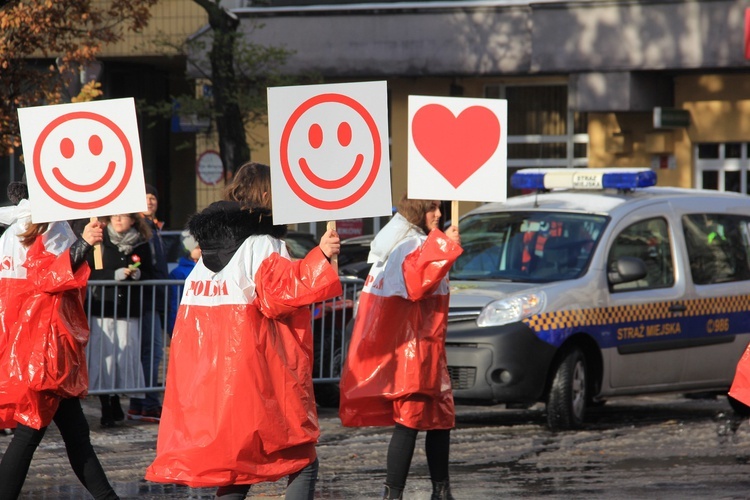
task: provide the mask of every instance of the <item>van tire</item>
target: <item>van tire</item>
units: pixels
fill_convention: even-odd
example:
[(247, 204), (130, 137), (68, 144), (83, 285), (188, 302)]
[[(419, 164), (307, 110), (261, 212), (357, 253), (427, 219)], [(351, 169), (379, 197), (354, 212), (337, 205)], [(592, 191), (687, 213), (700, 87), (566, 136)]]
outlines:
[(546, 406), (548, 427), (554, 431), (580, 428), (583, 423), (587, 398), (587, 373), (585, 356), (579, 348), (573, 347), (561, 358), (555, 369), (554, 376), (549, 392)]

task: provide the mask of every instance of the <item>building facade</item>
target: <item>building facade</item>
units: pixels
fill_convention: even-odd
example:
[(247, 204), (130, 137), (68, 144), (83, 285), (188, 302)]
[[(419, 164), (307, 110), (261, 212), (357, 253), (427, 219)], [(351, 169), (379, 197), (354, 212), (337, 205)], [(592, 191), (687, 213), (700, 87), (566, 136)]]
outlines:
[[(268, 7), (240, 6), (234, 10), (254, 43), (282, 46), (294, 51), (285, 68), (289, 73), (318, 72), (328, 82), (387, 80), (389, 95), (393, 199), (397, 199), (406, 190), (407, 96), (422, 95), (504, 98), (508, 100), (509, 172), (521, 167), (632, 166), (656, 168), (659, 184), (749, 192), (747, 173), (750, 162), (750, 75), (746, 50), (748, 1), (610, 0), (546, 1), (484, 0), (480, 1), (408, 2), (274, 2)], [(267, 142), (260, 141), (255, 146), (254, 159), (268, 161)]]
[[(407, 100), (409, 95), (461, 96), (508, 99), (508, 171), (526, 167), (584, 167), (627, 166), (652, 167), (658, 171), (658, 184), (750, 192), (750, 67), (747, 56), (749, 2), (737, 0), (596, 0), (557, 1), (484, 0), (407, 2), (354, 0), (275, 0), (258, 7), (250, 0), (234, 0), (221, 3), (241, 19), (241, 31), (253, 43), (284, 47), (294, 52), (283, 69), (289, 74), (316, 73), (329, 83), (386, 80), (388, 85), (392, 196), (396, 201), (406, 189), (407, 133)], [(202, 76), (190, 68), (205, 61), (205, 55), (171, 51), (159, 40), (170, 39), (175, 46), (189, 37), (208, 36), (206, 12), (191, 0), (162, 0), (153, 8), (151, 24), (143, 33), (129, 34), (120, 43), (103, 48), (99, 76), (106, 98), (135, 97), (137, 102), (164, 99), (183, 92), (211, 91), (191, 80)], [(188, 216), (221, 196), (224, 183), (200, 174), (198, 164), (215, 177), (216, 136), (180, 124), (179, 120), (139, 118), (146, 180), (160, 189), (160, 215), (170, 227), (181, 228)], [(267, 129), (261, 124), (250, 133), (253, 160), (269, 162)], [(5, 181), (20, 177), (21, 167), (17, 159), (3, 159)], [(363, 232), (377, 229), (379, 222), (365, 221)], [(655, 124), (655, 113), (666, 119)], [(462, 203), (462, 212), (473, 206)]]

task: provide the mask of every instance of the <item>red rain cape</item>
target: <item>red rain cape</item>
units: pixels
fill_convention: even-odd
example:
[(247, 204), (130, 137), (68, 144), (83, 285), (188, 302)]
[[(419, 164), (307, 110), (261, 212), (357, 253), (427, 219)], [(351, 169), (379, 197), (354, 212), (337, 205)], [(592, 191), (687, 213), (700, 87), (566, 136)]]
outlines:
[(362, 292), (348, 353), (340, 384), (341, 393), (339, 415), (344, 426), (392, 426), (394, 422), (416, 429), (448, 429), (454, 427), (455, 413), (445, 351), (445, 341), (449, 296), (447, 273), (462, 249), (436, 228), (427, 235), (413, 235), (396, 243), (385, 262), (376, 262), (369, 274)]
[(208, 270), (201, 259), (187, 278), (173, 333), (164, 401), (158, 436), (156, 458), (146, 471), (146, 480), (204, 487), (274, 481), (300, 470), (315, 460), (319, 430), (312, 383), (312, 330), (309, 304), (335, 297), (342, 293), (339, 277), (317, 246), (302, 260), (291, 262), (280, 254), (282, 242), (269, 236), (252, 236), (243, 243), (227, 267), (217, 273)]
[(750, 345), (748, 345), (737, 365), (734, 379), (728, 394), (735, 399), (749, 406), (750, 406)]
[(3, 321), (11, 320), (4, 347), (0, 351), (0, 424), (7, 424), (10, 418), (36, 429), (49, 425), (57, 409), (61, 397), (82, 397), (87, 394), (88, 382), (85, 354), (89, 333), (87, 318), (82, 304), (90, 268), (84, 263), (74, 273), (71, 268), (69, 250), (56, 255), (45, 250), (43, 238), (39, 237), (29, 249), (24, 265), (27, 273), (26, 279), (0, 279), (4, 317)]

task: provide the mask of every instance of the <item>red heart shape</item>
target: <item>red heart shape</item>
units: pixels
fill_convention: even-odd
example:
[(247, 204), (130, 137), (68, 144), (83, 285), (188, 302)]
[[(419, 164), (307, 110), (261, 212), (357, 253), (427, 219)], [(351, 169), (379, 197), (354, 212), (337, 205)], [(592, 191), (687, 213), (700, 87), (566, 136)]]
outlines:
[(425, 159), (452, 185), (457, 188), (487, 162), (497, 149), (500, 141), (501, 128), (497, 116), (487, 108), (479, 106), (472, 106), (465, 109), (456, 117), (446, 107), (436, 104), (428, 104), (416, 111), (412, 123), (412, 136), (416, 147)]

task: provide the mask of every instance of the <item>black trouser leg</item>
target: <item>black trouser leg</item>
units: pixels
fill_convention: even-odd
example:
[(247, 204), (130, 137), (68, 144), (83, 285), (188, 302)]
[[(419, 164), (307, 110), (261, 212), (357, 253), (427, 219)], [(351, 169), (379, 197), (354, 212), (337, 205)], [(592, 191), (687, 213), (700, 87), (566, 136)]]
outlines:
[(450, 429), (444, 430), (431, 430), (426, 433), (425, 449), (431, 480), (435, 482), (440, 482), (448, 480), (449, 474)]
[(229, 485), (227, 486), (223, 486), (218, 488), (216, 492), (215, 497), (217, 499), (221, 498), (223, 500), (240, 500), (245, 499), (248, 492), (250, 491), (251, 485)]
[(109, 482), (90, 441), (90, 434), (89, 427), (80, 404), (80, 400), (76, 398), (62, 400), (54, 418), (55, 423), (59, 429), (65, 443), (68, 459), (75, 474), (87, 490), (97, 499), (114, 499), (118, 498)]
[(387, 456), (387, 474), (385, 484), (397, 490), (403, 490), (405, 485), (413, 455), (418, 431), (396, 423), (389, 446)]
[(46, 427), (39, 430), (18, 423), (12, 439), (0, 463), (0, 499), (11, 500), (18, 498), (26, 478), (33, 456), (45, 433)]

